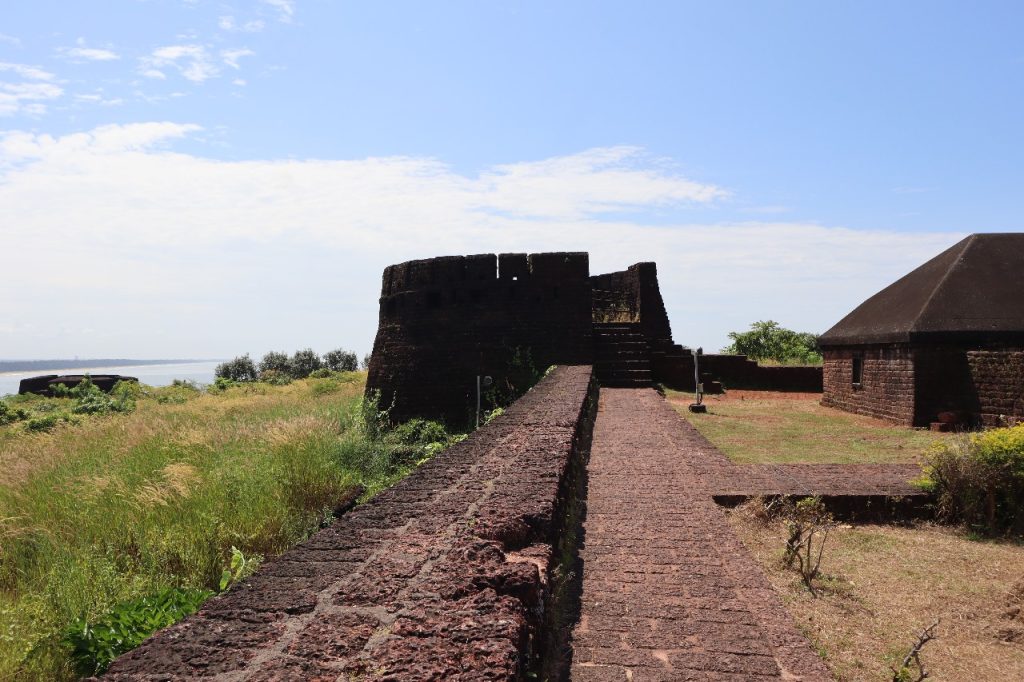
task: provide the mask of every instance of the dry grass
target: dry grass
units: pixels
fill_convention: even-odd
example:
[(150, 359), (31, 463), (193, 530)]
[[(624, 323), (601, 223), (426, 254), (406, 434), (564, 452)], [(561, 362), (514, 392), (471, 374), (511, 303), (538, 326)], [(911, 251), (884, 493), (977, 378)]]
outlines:
[(894, 425), (886, 421), (820, 406), (821, 394), (756, 391), (731, 391), (723, 396), (706, 396), (707, 414), (689, 414), (686, 406), (693, 401), (691, 394), (668, 391), (668, 399), (679, 412), (712, 443), (736, 463), (897, 463), (918, 462), (936, 440), (950, 438), (953, 434), (941, 434)]
[(941, 617), (937, 640), (926, 645), (921, 656), (933, 679), (947, 681), (1024, 680), (1024, 545), (973, 541), (953, 530), (927, 525), (910, 528), (870, 525), (842, 526), (830, 535), (822, 567), (825, 576), (823, 596), (814, 600), (795, 572), (783, 569), (781, 562), (786, 530), (777, 522), (763, 523), (742, 507), (729, 515), (733, 526), (785, 602), (796, 623), (808, 637), (839, 680), (892, 680), (891, 665), (904, 655), (924, 627)]

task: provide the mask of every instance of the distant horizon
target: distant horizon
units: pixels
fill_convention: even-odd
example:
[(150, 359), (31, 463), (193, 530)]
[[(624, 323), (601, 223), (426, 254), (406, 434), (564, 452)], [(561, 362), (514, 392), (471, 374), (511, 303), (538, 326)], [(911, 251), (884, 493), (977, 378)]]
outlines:
[(6, 6), (0, 33), (0, 231), (5, 279), (24, 286), (0, 289), (0, 353), (22, 356), (257, 354), (259, 348), (371, 348), (378, 322), (381, 275), (386, 266), (413, 259), (485, 253), (587, 251), (592, 275), (620, 271), (639, 261), (657, 261), (662, 294), (677, 343), (716, 350), (760, 319), (801, 332), (823, 333), (866, 299), (973, 232), (1024, 232), (1018, 189), (1024, 185), (1024, 44), (1019, 40), (1024, 4), (1000, 0), (988, 3), (749, 1), (726, 3), (662, 0), (640, 3), (522, 0), (511, 3), (337, 3), (306, 0), (108, 2), (102, 15), (91, 4), (38, 0)]

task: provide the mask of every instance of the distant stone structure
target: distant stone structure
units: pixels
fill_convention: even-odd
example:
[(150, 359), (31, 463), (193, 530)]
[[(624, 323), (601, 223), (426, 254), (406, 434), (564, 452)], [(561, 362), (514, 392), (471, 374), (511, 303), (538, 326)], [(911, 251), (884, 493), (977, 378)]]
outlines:
[[(43, 395), (52, 395), (54, 386), (62, 384), (70, 388), (74, 388), (84, 381), (87, 375), (79, 374), (75, 375), (42, 375), (21, 380), (19, 386), (19, 394), (33, 393)], [(105, 392), (110, 392), (119, 381), (138, 382), (138, 378), (134, 377), (118, 375), (98, 374), (88, 376), (92, 383)]]
[[(456, 256), (411, 261), (387, 267), (383, 273), (379, 325), (369, 368), (367, 393), (379, 392), (382, 406), (391, 406), (391, 418), (401, 421), (418, 415), (464, 425), (475, 408), (476, 376), (492, 376), (499, 387), (527, 359), (539, 371), (551, 365), (592, 364), (602, 386), (650, 386), (653, 380), (682, 390), (695, 388), (692, 353), (675, 343), (658, 284), (656, 263), (638, 263), (621, 272), (590, 276), (588, 253), (577, 252)], [(821, 391), (821, 368), (760, 367), (743, 356), (707, 355), (702, 358), (702, 381), (714, 391), (718, 379), (730, 387), (770, 388), (777, 390)]]
[(820, 338), (824, 359), (824, 391), (822, 404), (907, 425), (992, 426), (1024, 419), (1024, 233), (972, 234), (862, 303)]

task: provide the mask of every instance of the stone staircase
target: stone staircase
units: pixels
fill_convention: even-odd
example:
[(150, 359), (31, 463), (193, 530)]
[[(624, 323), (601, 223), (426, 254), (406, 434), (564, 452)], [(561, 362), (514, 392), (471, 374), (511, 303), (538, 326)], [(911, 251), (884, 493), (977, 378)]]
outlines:
[(652, 383), (650, 356), (650, 350), (638, 323), (593, 323), (595, 349), (595, 373), (600, 384), (606, 387), (650, 387)]

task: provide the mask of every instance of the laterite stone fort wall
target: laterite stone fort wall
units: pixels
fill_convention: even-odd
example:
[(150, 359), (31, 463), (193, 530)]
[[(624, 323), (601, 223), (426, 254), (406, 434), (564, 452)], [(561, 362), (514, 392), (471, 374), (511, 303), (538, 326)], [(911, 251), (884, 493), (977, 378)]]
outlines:
[(470, 422), (475, 407), (476, 375), (493, 376), (499, 388), (513, 370), (515, 350), (530, 350), (532, 363), (541, 372), (552, 364), (589, 364), (592, 359), (592, 320), (588, 254), (584, 253), (544, 253), (459, 256), (412, 261), (387, 267), (383, 273), (379, 323), (367, 379), (367, 391), (380, 390), (382, 406), (393, 405), (391, 417), (398, 422), (414, 417), (441, 419), (460, 426)]
[(198, 613), (160, 632), (115, 662), (103, 679), (136, 682), (171, 679), (292, 680), (358, 679), (367, 682), (417, 680), (524, 680), (543, 652), (546, 618), (550, 613), (551, 583), (564, 508), (571, 491), (570, 480), (588, 450), (596, 407), (596, 389), (589, 366), (557, 368), (498, 418), (428, 462), (392, 488), (352, 510), (302, 544), (263, 565), (253, 577), (207, 602)]

